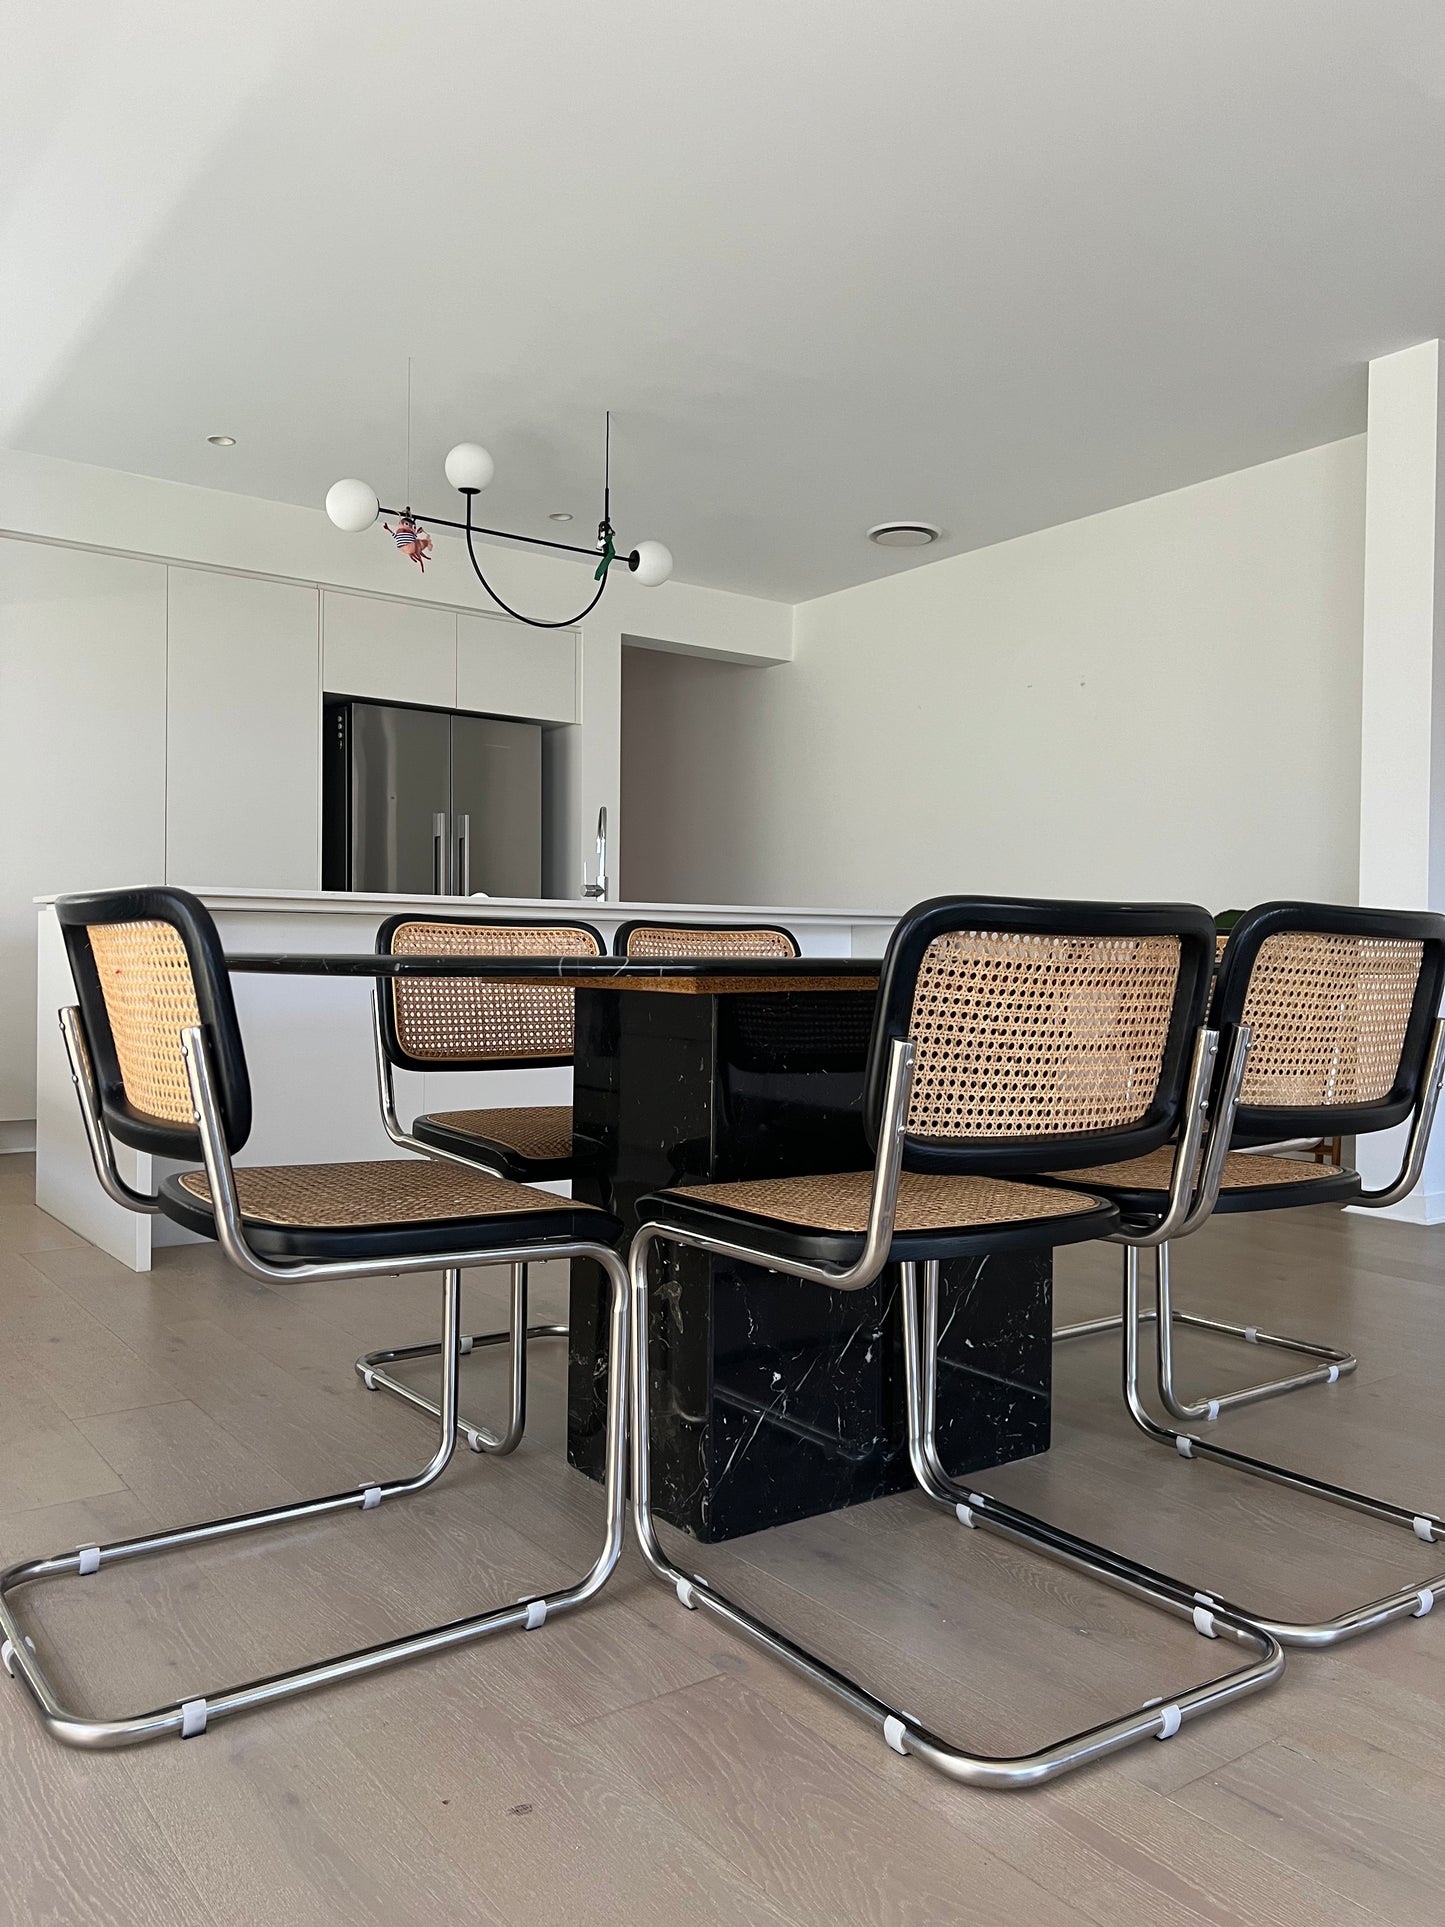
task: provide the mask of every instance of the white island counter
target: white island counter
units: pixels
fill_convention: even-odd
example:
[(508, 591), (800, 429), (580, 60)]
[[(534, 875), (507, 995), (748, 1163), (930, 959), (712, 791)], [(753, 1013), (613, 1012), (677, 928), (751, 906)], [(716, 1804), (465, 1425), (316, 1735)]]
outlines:
[[(261, 1164), (374, 1158), (399, 1155), (381, 1127), (376, 1091), (370, 1008), (371, 984), (364, 980), (236, 973), (233, 982), (253, 1089), (255, 1127), (238, 1163)], [(721, 924), (744, 922), (782, 924), (792, 931), (806, 956), (881, 956), (895, 921), (894, 915), (792, 908), (542, 899), (477, 899), (198, 888), (229, 952), (344, 953), (371, 951), (380, 922), (397, 913), (563, 917), (590, 922), (609, 944), (617, 925), (635, 918)], [(38, 930), (37, 1129), (36, 1198), (42, 1208), (133, 1269), (149, 1269), (153, 1244), (181, 1242), (190, 1236), (165, 1219), (129, 1213), (105, 1198), (94, 1176), (57, 1026), (57, 1011), (75, 997), (54, 911), (41, 901)], [(398, 1107), (404, 1121), (416, 1112), (488, 1104), (566, 1103), (570, 1097), (570, 1072), (556, 1069), (465, 1074), (397, 1074)], [(121, 1173), (149, 1192), (167, 1164), (117, 1147)]]

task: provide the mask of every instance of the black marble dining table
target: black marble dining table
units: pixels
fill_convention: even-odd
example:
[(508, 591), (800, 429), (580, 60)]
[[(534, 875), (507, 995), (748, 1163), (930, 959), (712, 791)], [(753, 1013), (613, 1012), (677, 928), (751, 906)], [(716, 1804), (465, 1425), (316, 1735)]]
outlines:
[[(640, 1198), (667, 1185), (865, 1169), (873, 1162), (862, 1124), (863, 1079), (880, 963), (859, 958), (725, 959), (527, 958), (349, 953), (342, 955), (230, 954), (231, 970), (305, 975), (461, 977), (553, 982), (575, 991), (574, 1135), (587, 1152), (572, 1194), (614, 1212), (631, 1234)], [(654, 1504), (660, 1515), (704, 1542), (714, 1542), (906, 1489), (911, 1483), (905, 1431), (901, 1320), (894, 1272), (862, 1291), (842, 1292), (680, 1246), (657, 1246), (649, 1314)], [(955, 1477), (1047, 1450), (1050, 1433), (1052, 1266), (1047, 1251), (947, 1261), (941, 1278), (938, 1439), (945, 1468)], [(574, 1260), (570, 1288), (567, 1455), (573, 1466), (600, 1479), (607, 1380), (605, 1289), (595, 1265)]]

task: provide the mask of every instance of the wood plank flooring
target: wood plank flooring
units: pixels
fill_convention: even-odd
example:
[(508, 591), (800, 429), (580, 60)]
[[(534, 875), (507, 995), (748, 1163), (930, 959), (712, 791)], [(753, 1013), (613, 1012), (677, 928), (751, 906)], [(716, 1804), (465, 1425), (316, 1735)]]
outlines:
[[(1445, 1921), (1445, 1612), (1323, 1655), (1296, 1654), (1276, 1691), (1032, 1795), (969, 1793), (886, 1751), (874, 1732), (648, 1580), (632, 1552), (596, 1607), (571, 1619), (218, 1727), (199, 1741), (85, 1758), (46, 1739), (17, 1687), (0, 1677), (0, 1927), (266, 1927), (629, 1924), (979, 1923), (979, 1927), (1357, 1927)], [(210, 1247), (165, 1250), (151, 1276), (132, 1275), (35, 1210), (29, 1160), (0, 1158), (0, 1561), (395, 1474), (424, 1462), (431, 1444), (419, 1416), (359, 1386), (350, 1362), (366, 1346), (431, 1337), (440, 1295), (431, 1279), (275, 1289), (242, 1280)], [(534, 1346), (530, 1432), (509, 1462), (460, 1454), (437, 1487), (376, 1512), (37, 1589), (26, 1608), (59, 1679), (105, 1711), (131, 1710), (538, 1591), (585, 1565), (600, 1517), (596, 1490), (563, 1466), (563, 1348)], [(1181, 1625), (904, 1496), (717, 1548), (692, 1548), (688, 1560), (962, 1742), (1012, 1752), (1217, 1671), (1218, 1654)], [(1322, 1211), (1217, 1221), (1176, 1255), (1179, 1302), (1356, 1348), (1358, 1377), (1225, 1418), (1221, 1438), (1417, 1505), (1441, 1506), (1440, 1384), (1445, 1372), (1445, 1233)], [(1219, 1590), (1301, 1612), (1328, 1611), (1439, 1570), (1442, 1555), (1403, 1533), (1159, 1449), (1129, 1426), (1118, 1398), (1116, 1338), (1059, 1348), (1053, 1452), (980, 1481), (1000, 1495)], [(1059, 1321), (1114, 1307), (1118, 1253), (1100, 1245), (1059, 1254)], [(1279, 1357), (1187, 1333), (1180, 1346), (1185, 1384), (1239, 1385)], [(496, 1418), (503, 1391), (499, 1352), (467, 1362), (467, 1405)], [(502, 1322), (501, 1289), (473, 1282), (475, 1322)], [(563, 1281), (540, 1274), (533, 1316), (557, 1315)]]

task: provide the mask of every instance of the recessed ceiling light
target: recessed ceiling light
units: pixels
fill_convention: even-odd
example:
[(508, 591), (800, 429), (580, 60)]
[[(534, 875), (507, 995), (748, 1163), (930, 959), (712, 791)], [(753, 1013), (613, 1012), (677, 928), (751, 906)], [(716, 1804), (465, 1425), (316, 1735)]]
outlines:
[(570, 522), (573, 518), (572, 513), (563, 511), (565, 512), (551, 512), (548, 517), (549, 520), (556, 523), (563, 523)]
[(212, 446), (229, 448), (236, 445), (236, 438), (229, 435), (218, 434), (209, 436), (205, 439)]
[(941, 532), (939, 528), (925, 522), (903, 521), (879, 523), (867, 530), (867, 538), (877, 545), (890, 548), (917, 548), (929, 545), (939, 539)]

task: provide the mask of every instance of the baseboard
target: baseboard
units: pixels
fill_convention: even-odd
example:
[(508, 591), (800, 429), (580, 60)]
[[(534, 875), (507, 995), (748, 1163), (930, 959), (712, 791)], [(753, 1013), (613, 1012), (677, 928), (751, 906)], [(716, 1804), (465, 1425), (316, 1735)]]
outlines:
[(1382, 1209), (1373, 1209), (1356, 1205), (1346, 1206), (1347, 1211), (1365, 1218), (1382, 1218), (1428, 1226), (1445, 1223), (1445, 1192), (1426, 1193), (1418, 1189), (1398, 1204)]
[(34, 1153), (36, 1146), (36, 1123), (33, 1118), (20, 1120), (0, 1121), (0, 1155)]

